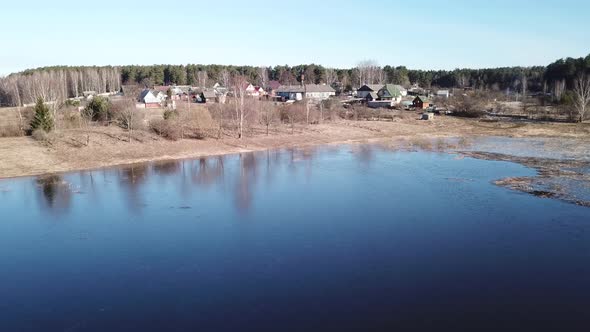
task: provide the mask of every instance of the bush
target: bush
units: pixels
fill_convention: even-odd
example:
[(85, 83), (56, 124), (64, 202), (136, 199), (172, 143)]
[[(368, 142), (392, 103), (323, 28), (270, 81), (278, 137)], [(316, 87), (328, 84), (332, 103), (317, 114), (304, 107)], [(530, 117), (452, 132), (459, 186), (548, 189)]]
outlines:
[(32, 137), (37, 141), (44, 142), (48, 142), (49, 140), (49, 134), (45, 131), (42, 129), (37, 129), (32, 132)]
[(84, 115), (92, 121), (109, 121), (112, 117), (111, 110), (111, 106), (112, 106), (110, 102), (107, 98), (99, 96), (95, 96), (87, 105), (84, 110)]
[(3, 124), (0, 128), (0, 137), (14, 137), (23, 136), (23, 132), (20, 128), (18, 124), (14, 123), (10, 123), (6, 124)]
[(157, 134), (165, 138), (172, 140), (177, 140), (182, 138), (182, 131), (180, 127), (176, 121), (167, 120), (163, 119), (155, 119), (150, 121), (149, 125), (151, 130)]
[(179, 114), (178, 110), (166, 109), (164, 112), (163, 116), (165, 120), (167, 120), (175, 118), (179, 116)]
[(138, 110), (137, 109), (133, 100), (128, 99), (124, 99), (112, 103), (110, 112), (113, 119), (117, 121), (118, 125), (125, 129), (132, 130), (138, 130), (145, 129), (145, 113)]
[(486, 100), (485, 96), (477, 94), (469, 95), (470, 96), (462, 95), (456, 96), (449, 98), (448, 103), (449, 108), (451, 108), (453, 112), (452, 115), (460, 117), (477, 118), (483, 116), (485, 113), (484, 109), (485, 109)]
[(80, 106), (80, 102), (79, 100), (75, 100), (69, 99), (64, 102), (65, 107), (66, 106), (73, 107), (78, 107)]
[(83, 127), (84, 122), (80, 113), (75, 107), (70, 107), (63, 108), (61, 111), (63, 121), (61, 127), (68, 129), (75, 128), (79, 128)]

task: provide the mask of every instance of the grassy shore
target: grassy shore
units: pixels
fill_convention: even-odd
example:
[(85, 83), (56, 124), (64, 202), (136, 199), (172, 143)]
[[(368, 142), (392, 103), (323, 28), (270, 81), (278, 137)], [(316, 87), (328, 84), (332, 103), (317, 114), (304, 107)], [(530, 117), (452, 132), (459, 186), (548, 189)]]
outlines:
[(292, 134), (290, 126), (284, 125), (274, 126), (268, 137), (263, 128), (253, 128), (244, 139), (237, 139), (233, 133), (226, 133), (221, 139), (207, 138), (202, 140), (186, 139), (171, 141), (146, 131), (137, 131), (133, 133), (131, 142), (128, 141), (128, 134), (123, 130), (115, 126), (99, 126), (82, 129), (61, 130), (55, 133), (51, 144), (35, 141), (30, 137), (0, 138), (0, 178), (27, 176), (97, 168), (157, 160), (180, 159), (263, 150), (326, 144), (378, 141), (394, 141), (398, 139), (418, 142), (422, 139), (453, 137), (501, 136), (516, 137), (558, 137), (564, 140), (573, 140), (580, 141), (580, 145), (590, 146), (590, 124), (492, 122), (441, 116), (432, 121), (419, 121), (415, 113), (401, 112), (391, 121), (340, 121), (314, 125), (298, 125)]

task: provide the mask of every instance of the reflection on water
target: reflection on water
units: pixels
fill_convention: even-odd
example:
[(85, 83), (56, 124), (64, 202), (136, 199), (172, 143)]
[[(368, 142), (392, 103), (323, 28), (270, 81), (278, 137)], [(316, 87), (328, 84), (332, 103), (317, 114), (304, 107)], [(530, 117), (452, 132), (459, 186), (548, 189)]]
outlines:
[(62, 177), (58, 175), (49, 175), (38, 177), (35, 181), (39, 189), (39, 193), (41, 205), (44, 209), (53, 213), (66, 213), (70, 207), (72, 195), (72, 191), (68, 182), (64, 181)]
[[(569, 331), (588, 322), (590, 290), (590, 209), (557, 201), (542, 199), (493, 185), (491, 181), (509, 176), (530, 178), (536, 171), (514, 163), (465, 158), (461, 159), (449, 154), (399, 151), (388, 144), (332, 146), (309, 149), (294, 149), (125, 166), (94, 171), (0, 181), (0, 188), (10, 188), (0, 194), (0, 331), (145, 331), (154, 330), (199, 331), (354, 330), (358, 331), (467, 330), (483, 326), (501, 330), (531, 322), (530, 331), (550, 325)], [(452, 143), (434, 141), (428, 146), (436, 150)]]

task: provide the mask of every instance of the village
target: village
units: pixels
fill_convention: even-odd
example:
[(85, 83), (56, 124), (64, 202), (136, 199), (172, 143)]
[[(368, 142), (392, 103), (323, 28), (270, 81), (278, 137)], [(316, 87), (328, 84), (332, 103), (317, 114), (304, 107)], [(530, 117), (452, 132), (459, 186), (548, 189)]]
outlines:
[[(451, 97), (450, 90), (431, 90), (421, 89), (417, 84), (408, 89), (398, 84), (364, 84), (359, 89), (337, 95), (337, 91), (328, 84), (310, 84), (302, 83), (298, 85), (283, 85), (278, 81), (270, 81), (266, 87), (256, 86), (248, 82), (243, 83), (242, 89), (247, 97), (265, 101), (288, 104), (305, 101), (312, 104), (317, 104), (330, 99), (340, 102), (343, 106), (360, 105), (375, 109), (395, 109), (436, 111), (435, 106), (432, 102), (433, 98), (447, 98)], [(155, 86), (143, 89), (138, 97), (136, 108), (154, 108), (167, 107), (175, 109), (177, 101), (204, 104), (220, 103), (225, 104), (228, 99), (236, 95), (234, 88), (215, 83), (211, 88), (175, 85), (161, 86)], [(303, 76), (300, 82), (304, 82)]]

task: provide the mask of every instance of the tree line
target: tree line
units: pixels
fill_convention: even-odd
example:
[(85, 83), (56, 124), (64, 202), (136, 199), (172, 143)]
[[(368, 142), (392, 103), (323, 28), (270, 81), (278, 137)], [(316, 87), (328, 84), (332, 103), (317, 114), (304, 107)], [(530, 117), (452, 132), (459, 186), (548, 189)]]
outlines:
[(121, 75), (119, 67), (49, 67), (30, 70), (0, 78), (0, 106), (19, 106), (36, 103), (39, 98), (52, 103), (59, 107), (69, 98), (83, 96), (85, 91), (93, 91), (97, 93), (118, 92), (121, 88)]
[(344, 69), (332, 68), (314, 64), (291, 66), (286, 65), (270, 67), (211, 65), (192, 64), (184, 65), (132, 65), (116, 67), (73, 67), (61, 66), (32, 69), (0, 79), (0, 105), (5, 106), (14, 106), (35, 102), (39, 96), (48, 101), (61, 100), (65, 98), (80, 96), (83, 91), (110, 92), (119, 90), (122, 85), (141, 85), (147, 87), (170, 84), (209, 87), (217, 83), (230, 87), (232, 77), (241, 76), (251, 83), (265, 87), (273, 80), (285, 85), (299, 84), (302, 80), (309, 84), (329, 84), (341, 92), (350, 91), (364, 84), (384, 84), (389, 83), (407, 86), (416, 84), (424, 88), (471, 88), (479, 90), (485, 90), (517, 92), (523, 94), (529, 92), (550, 93), (559, 101), (567, 91), (573, 89), (576, 77), (581, 73), (590, 73), (590, 55), (584, 58), (570, 58), (557, 60), (547, 66), (494, 68), (486, 69), (424, 70), (409, 69), (403, 66), (380, 66), (374, 61), (361, 61), (353, 68)]

